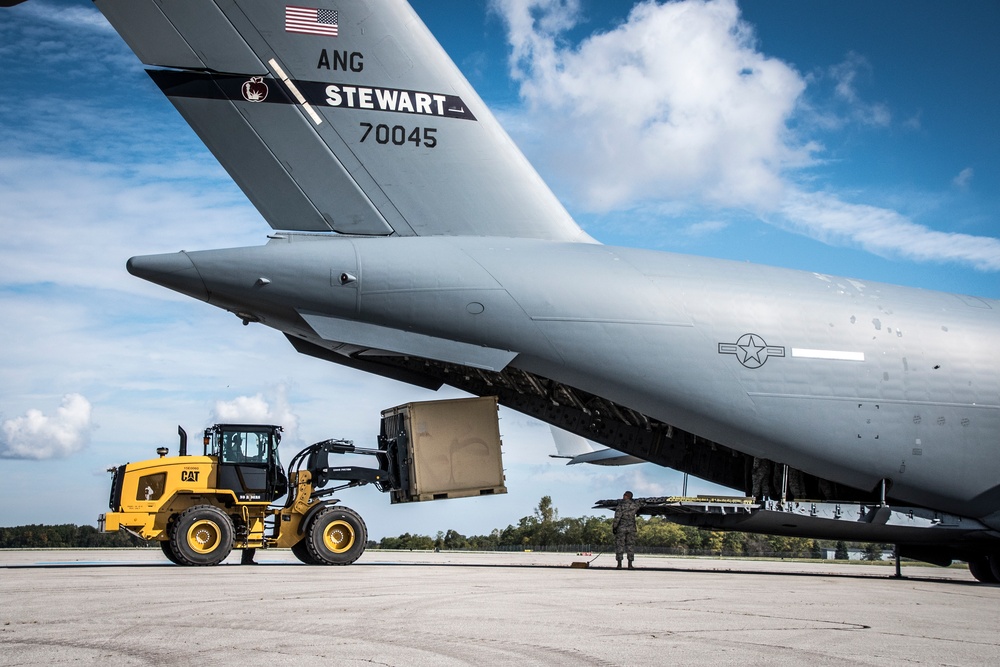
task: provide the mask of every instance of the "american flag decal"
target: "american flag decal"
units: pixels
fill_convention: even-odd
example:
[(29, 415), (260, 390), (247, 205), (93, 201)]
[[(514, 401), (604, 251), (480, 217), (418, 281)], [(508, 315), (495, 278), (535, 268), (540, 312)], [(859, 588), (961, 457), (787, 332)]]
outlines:
[(334, 37), (338, 36), (338, 11), (334, 10), (292, 6), (285, 6), (285, 28), (286, 32), (327, 36)]

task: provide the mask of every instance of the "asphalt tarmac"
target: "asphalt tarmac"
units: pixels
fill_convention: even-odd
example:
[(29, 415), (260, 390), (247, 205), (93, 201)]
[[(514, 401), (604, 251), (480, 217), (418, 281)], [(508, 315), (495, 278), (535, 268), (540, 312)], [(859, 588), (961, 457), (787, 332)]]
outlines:
[(902, 579), (893, 578), (893, 567), (855, 564), (637, 557), (637, 571), (615, 571), (613, 556), (600, 556), (587, 568), (569, 567), (594, 556), (539, 553), (368, 552), (352, 567), (301, 566), (288, 551), (258, 552), (259, 566), (238, 566), (238, 552), (217, 568), (185, 568), (167, 564), (158, 550), (118, 551), (0, 551), (0, 665), (268, 665), (328, 664), (334, 667), (365, 665), (419, 666), (424, 665), (752, 665), (994, 665), (1000, 663), (1000, 586), (976, 584), (965, 570), (904, 565)]

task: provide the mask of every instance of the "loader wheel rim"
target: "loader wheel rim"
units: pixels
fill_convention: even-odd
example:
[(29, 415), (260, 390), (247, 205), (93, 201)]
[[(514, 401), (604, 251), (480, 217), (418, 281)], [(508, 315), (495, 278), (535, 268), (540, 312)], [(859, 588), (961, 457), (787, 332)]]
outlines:
[(336, 520), (327, 525), (323, 532), (323, 540), (327, 548), (334, 553), (342, 553), (347, 551), (354, 545), (355, 539), (355, 532), (352, 526), (347, 522), (343, 520)]
[(222, 532), (218, 524), (211, 520), (204, 519), (194, 522), (187, 532), (187, 544), (193, 551), (199, 554), (208, 554), (213, 552), (220, 546), (221, 540)]

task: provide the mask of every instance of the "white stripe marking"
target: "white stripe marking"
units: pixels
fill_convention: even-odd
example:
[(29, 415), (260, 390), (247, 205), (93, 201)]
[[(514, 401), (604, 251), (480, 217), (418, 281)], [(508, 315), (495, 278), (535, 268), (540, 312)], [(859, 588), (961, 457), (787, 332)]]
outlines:
[(830, 360), (859, 361), (865, 361), (865, 356), (863, 352), (858, 352), (827, 350), (792, 348), (791, 352), (792, 358), (806, 358)]
[(323, 123), (322, 119), (312, 106), (307, 103), (303, 103), (303, 107), (310, 116), (315, 124), (318, 126)]
[(269, 64), (282, 80), (283, 81), (287, 81), (288, 77), (282, 69), (278, 64), (276, 60), (272, 58), (269, 60)]
[(323, 121), (319, 114), (314, 110), (291, 80), (287, 76), (283, 70), (278, 64), (275, 59), (271, 58), (268, 63), (274, 71), (308, 114), (316, 126), (320, 125)]

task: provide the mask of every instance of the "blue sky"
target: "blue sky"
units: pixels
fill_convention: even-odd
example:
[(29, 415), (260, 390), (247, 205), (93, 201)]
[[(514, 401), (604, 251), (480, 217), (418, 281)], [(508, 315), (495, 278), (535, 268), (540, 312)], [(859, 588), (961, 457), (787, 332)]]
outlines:
[[(412, 4), (580, 224), (600, 242), (749, 261), (1000, 299), (1000, 41), (1000, 5), (994, 2), (795, 0), (646, 3), (551, 0), (418, 0)], [(285, 457), (306, 443), (335, 436), (373, 445), (380, 409), (406, 402), (457, 395), (425, 392), (298, 356), (276, 331), (242, 326), (230, 315), (130, 277), (123, 266), (131, 255), (262, 243), (270, 229), (144, 73), (139, 62), (89, 2), (31, 0), (0, 15), (0, 230), (0, 307), (5, 324), (0, 331), (0, 524), (93, 522), (107, 504), (108, 466), (148, 457), (159, 444), (174, 446), (178, 422), (194, 434), (215, 420), (241, 418), (281, 422), (287, 429)], [(547, 457), (553, 450), (547, 426), (505, 410), (503, 421), (508, 496), (390, 508), (387, 497), (367, 488), (344, 494), (343, 501), (362, 512), (374, 536), (455, 529), (468, 534), (505, 526), (530, 512), (542, 495), (551, 495), (563, 515), (589, 514), (592, 502), (631, 488), (641, 495), (678, 493), (681, 475), (649, 465), (612, 469), (564, 465)]]

